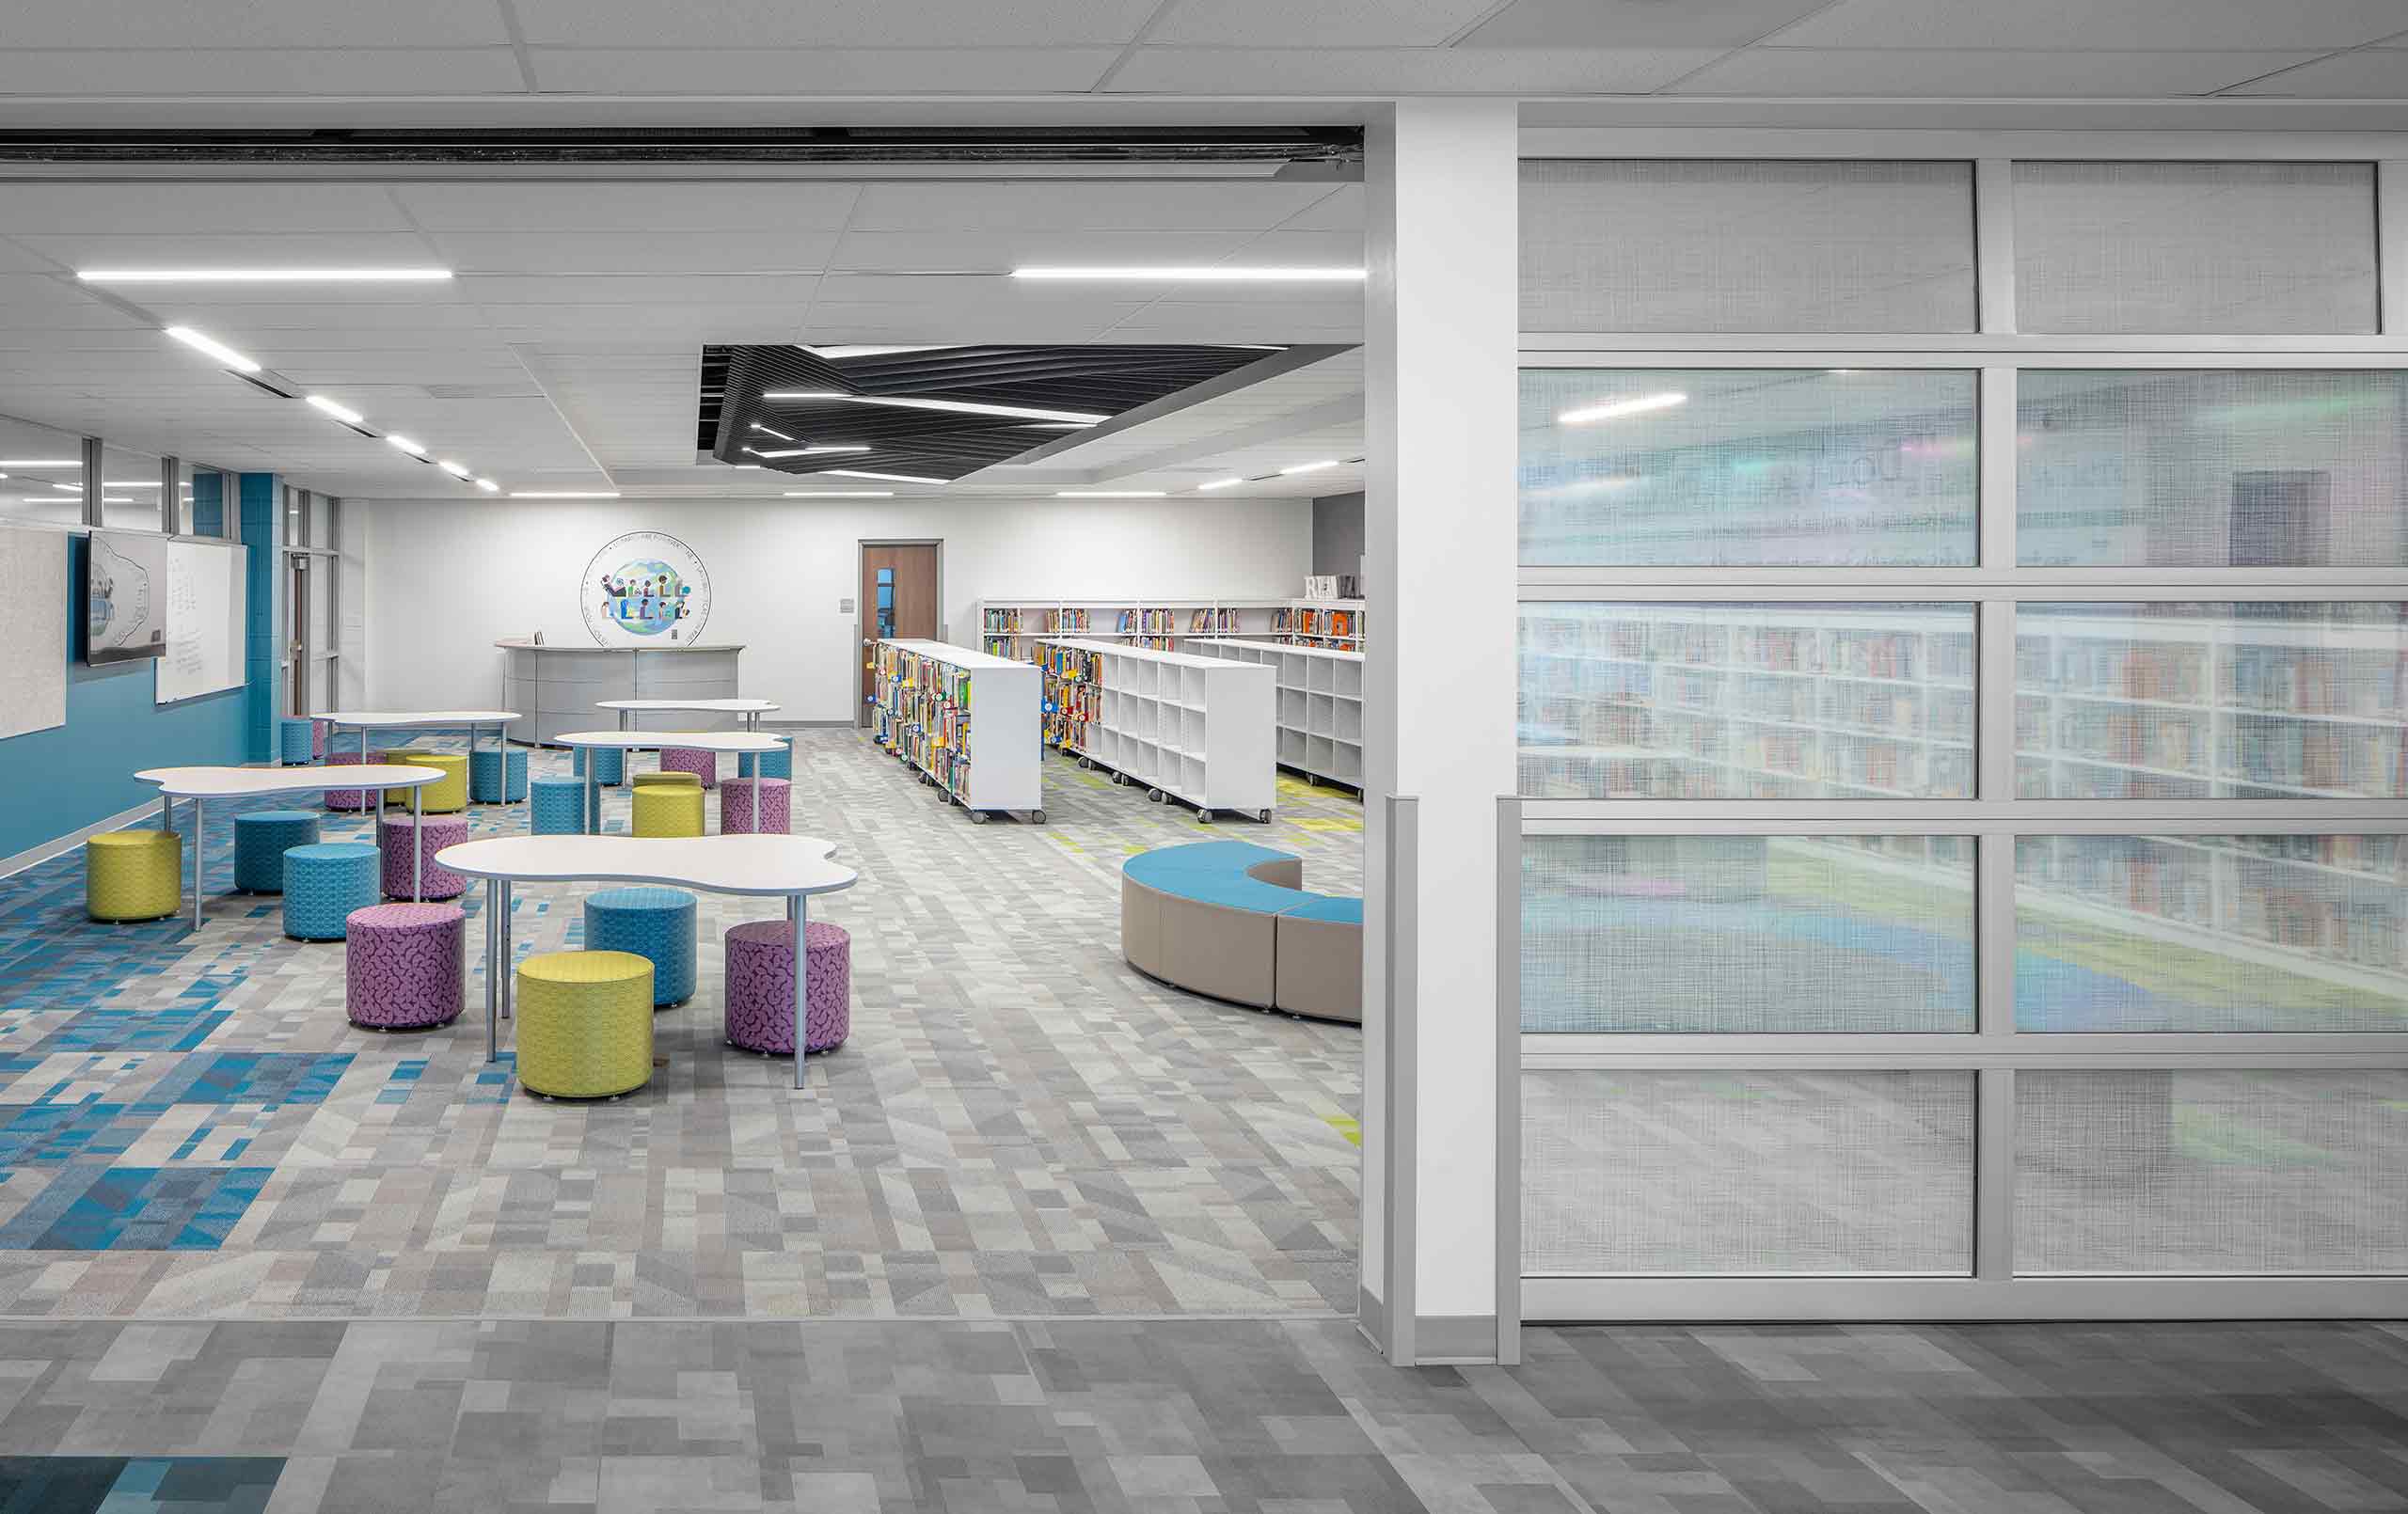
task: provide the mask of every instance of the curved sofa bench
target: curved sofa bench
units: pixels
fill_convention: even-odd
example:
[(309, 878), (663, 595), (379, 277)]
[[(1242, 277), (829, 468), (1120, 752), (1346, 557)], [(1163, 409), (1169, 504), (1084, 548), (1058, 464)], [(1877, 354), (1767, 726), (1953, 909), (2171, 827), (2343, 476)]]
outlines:
[(1361, 1023), (1361, 898), (1318, 894), (1303, 890), (1300, 858), (1249, 843), (1230, 841), (1184, 844), (1140, 853), (1124, 862), (1121, 909), (1124, 955), (1133, 966), (1162, 981), (1213, 997), (1293, 1014)]

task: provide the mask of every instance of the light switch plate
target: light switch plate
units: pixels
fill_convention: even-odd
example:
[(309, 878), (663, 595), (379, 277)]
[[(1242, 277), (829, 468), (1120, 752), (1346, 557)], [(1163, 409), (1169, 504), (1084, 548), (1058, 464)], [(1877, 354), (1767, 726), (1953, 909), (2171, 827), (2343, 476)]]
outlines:
[(855, 613), (855, 600), (851, 598), (842, 598), (840, 602), (840, 612), (848, 615)]

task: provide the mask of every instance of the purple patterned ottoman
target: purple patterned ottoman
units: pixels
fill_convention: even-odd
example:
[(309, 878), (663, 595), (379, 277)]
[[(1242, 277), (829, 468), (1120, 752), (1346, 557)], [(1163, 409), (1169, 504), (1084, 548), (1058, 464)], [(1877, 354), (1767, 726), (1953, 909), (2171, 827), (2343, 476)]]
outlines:
[[(469, 840), (469, 821), (466, 813), (424, 815), (420, 821), (423, 829), (420, 897), (432, 900), (457, 898), (467, 891), (467, 876), (438, 866), (434, 860), (442, 849)], [(389, 899), (410, 900), (413, 896), (412, 815), (387, 813), (380, 828), (381, 876), (383, 893)]]
[(313, 718), (310, 722), (312, 733), (312, 756), (322, 762), (326, 758), (329, 729), (329, 723), (322, 719)]
[(759, 804), (762, 833), (787, 834), (790, 828), (790, 782), (780, 779), (731, 778), (721, 782), (721, 834), (751, 834), (753, 829), (753, 790), (756, 783), (764, 783)]
[[(791, 1055), (794, 986), (790, 924), (780, 921), (755, 921), (734, 926), (725, 933), (724, 1002), (726, 1044), (764, 1054)], [(816, 1053), (840, 1048), (849, 1033), (850, 976), (849, 934), (840, 926), (813, 921), (805, 929), (810, 969), (806, 1015), (807, 1050)]]
[[(374, 810), (377, 796), (374, 791), (350, 790), (327, 790), (325, 795), (325, 802), (328, 810), (360, 812)], [(357, 749), (327, 753), (324, 764), (328, 766), (356, 765), (363, 761)], [(387, 760), (387, 751), (372, 749), (366, 759), (371, 765), (383, 765)]]
[(353, 910), (346, 918), (347, 1018), (355, 1025), (379, 1030), (425, 1029), (451, 1023), (463, 1013), (466, 915), (458, 906), (435, 904), (384, 904)]
[(717, 785), (718, 753), (693, 749), (665, 748), (660, 750), (658, 766), (661, 771), (681, 771), (695, 774), (704, 789), (712, 789)]

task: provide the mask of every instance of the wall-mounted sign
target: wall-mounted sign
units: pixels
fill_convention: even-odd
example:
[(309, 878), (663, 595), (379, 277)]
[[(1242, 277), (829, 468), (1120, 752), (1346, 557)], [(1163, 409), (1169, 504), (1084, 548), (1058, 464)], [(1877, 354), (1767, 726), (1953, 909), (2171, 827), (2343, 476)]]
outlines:
[(607, 646), (688, 645), (698, 642), (711, 607), (711, 581), (699, 557), (684, 542), (660, 532), (642, 531), (624, 534), (605, 544), (590, 560), (579, 592), (585, 623), (597, 643)]
[(166, 537), (136, 532), (94, 531), (89, 534), (86, 662), (99, 664), (163, 656), (166, 646), (167, 598)]

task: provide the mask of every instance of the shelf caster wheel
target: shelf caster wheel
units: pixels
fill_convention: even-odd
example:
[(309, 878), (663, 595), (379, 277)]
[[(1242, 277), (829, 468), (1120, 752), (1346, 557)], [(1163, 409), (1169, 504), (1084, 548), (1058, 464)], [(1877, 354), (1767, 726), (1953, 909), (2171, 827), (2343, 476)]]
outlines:
[(1163, 803), (1165, 797), (1164, 791), (1157, 788), (1149, 789), (1148, 796), (1149, 800), (1155, 803)]
[(989, 818), (985, 811), (970, 810), (968, 813), (970, 821), (974, 825), (986, 825)]
[(1032, 824), (1040, 825), (1046, 824), (1046, 812), (1041, 809), (1031, 812), (1029, 817)]
[(1208, 809), (1198, 811), (1198, 825), (1209, 825), (1213, 824), (1213, 812)]

